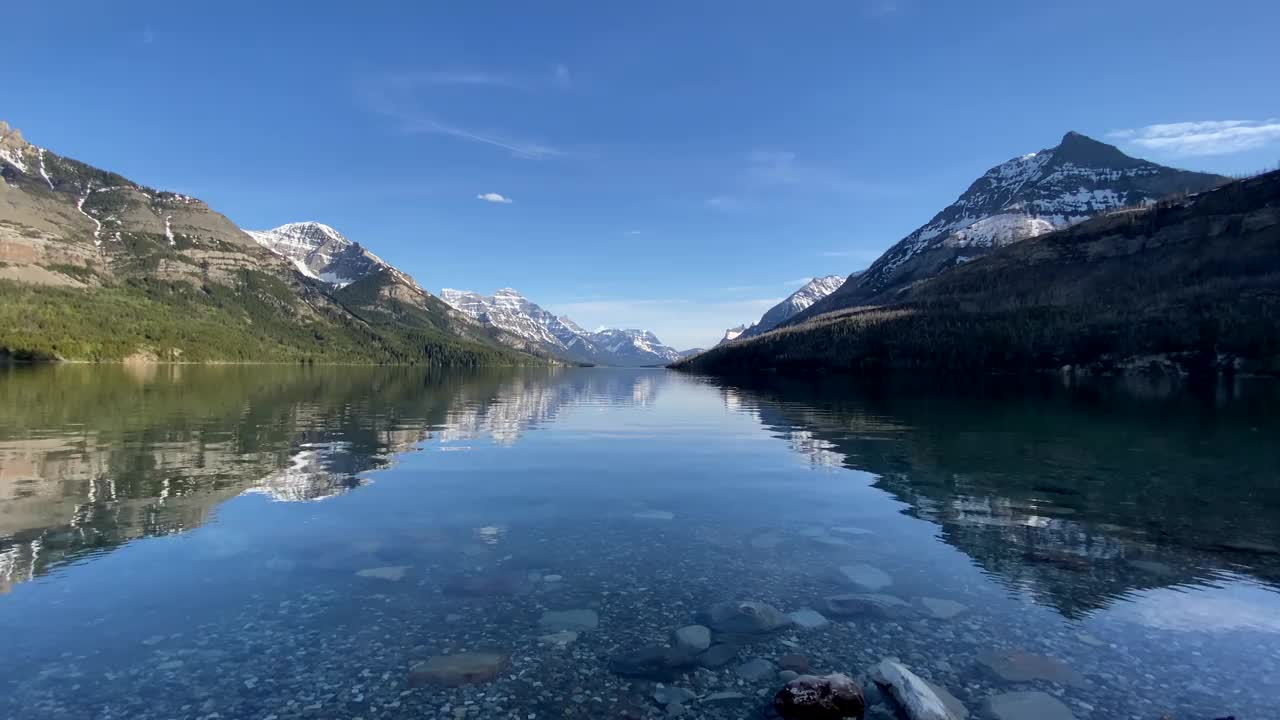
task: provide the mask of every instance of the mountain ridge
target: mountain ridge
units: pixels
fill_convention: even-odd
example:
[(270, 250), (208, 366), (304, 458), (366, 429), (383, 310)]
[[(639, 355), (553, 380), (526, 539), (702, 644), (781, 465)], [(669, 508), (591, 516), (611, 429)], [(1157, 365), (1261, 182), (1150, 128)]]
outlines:
[(0, 358), (54, 360), (206, 362), (299, 361), (477, 365), (546, 362), (501, 345), (492, 333), (444, 304), (385, 263), (343, 287), (319, 281), (299, 271), (294, 261), (266, 247), (196, 197), (160, 191), (29, 143), (19, 132), (0, 121), (0, 347)]
[(566, 316), (558, 316), (530, 301), (514, 289), (507, 287), (487, 297), (476, 292), (446, 288), (441, 290), (440, 298), (453, 307), (480, 322), (537, 344), (548, 352), (575, 362), (619, 366), (640, 366), (663, 365), (679, 359), (680, 352), (663, 344), (653, 333), (646, 330), (608, 328), (589, 333)]
[(1042, 371), (1097, 372), (1159, 371), (1202, 375), (1235, 373), (1280, 375), (1280, 289), (1280, 170), (1183, 197), (1179, 195), (1144, 207), (1115, 210), (1059, 230), (997, 248), (985, 256), (907, 287), (892, 302), (843, 308), (793, 322), (752, 340), (727, 344), (672, 366), (680, 369), (717, 374), (764, 371), (870, 373), (888, 370), (916, 370), (941, 373)]
[(1125, 154), (1117, 148), (1070, 130), (1056, 146), (1016, 157), (988, 169), (953, 202), (887, 250), (864, 271), (851, 276), (841, 288), (786, 321), (792, 323), (841, 308), (891, 299), (892, 294), (1003, 246), (1071, 226), (1104, 212), (1149, 204), (1179, 192), (1194, 193), (1215, 187), (1230, 180), (1223, 176), (1171, 168)]

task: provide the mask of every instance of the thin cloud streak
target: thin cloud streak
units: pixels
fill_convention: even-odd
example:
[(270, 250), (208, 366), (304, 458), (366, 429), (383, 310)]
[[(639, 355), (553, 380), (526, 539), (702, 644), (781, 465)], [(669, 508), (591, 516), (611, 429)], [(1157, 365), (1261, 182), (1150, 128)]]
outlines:
[(503, 204), (509, 204), (513, 203), (513, 200), (498, 193), (490, 192), (477, 194), (476, 198), (485, 202)]
[(1205, 121), (1156, 124), (1134, 129), (1115, 130), (1107, 134), (1110, 139), (1129, 144), (1154, 152), (1185, 157), (1232, 154), (1260, 148), (1280, 140), (1280, 119), (1272, 118), (1260, 121), (1246, 120)]

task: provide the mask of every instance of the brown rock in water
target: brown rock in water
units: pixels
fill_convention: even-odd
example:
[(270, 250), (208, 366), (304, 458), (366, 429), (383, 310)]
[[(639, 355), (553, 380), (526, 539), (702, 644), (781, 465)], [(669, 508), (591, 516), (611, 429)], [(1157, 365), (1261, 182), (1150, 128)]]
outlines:
[(412, 667), (409, 676), (409, 684), (413, 687), (420, 687), (426, 685), (437, 685), (451, 687), (489, 682), (495, 679), (508, 664), (510, 657), (507, 653), (478, 651), (431, 657), (427, 660)]
[(865, 711), (865, 702), (860, 686), (846, 675), (836, 673), (822, 677), (803, 675), (787, 683), (774, 697), (773, 706), (782, 720), (843, 720), (848, 719), (863, 720)]

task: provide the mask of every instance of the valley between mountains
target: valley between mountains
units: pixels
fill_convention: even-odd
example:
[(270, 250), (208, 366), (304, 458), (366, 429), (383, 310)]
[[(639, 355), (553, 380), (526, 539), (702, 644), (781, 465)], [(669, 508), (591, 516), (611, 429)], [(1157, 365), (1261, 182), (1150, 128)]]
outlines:
[(992, 371), (1084, 367), (1109, 370), (1158, 365), (1180, 371), (1279, 371), (1276, 311), (1280, 183), (1274, 174), (1241, 180), (1160, 166), (1074, 132), (1066, 134), (1058, 145), (1011, 159), (988, 170), (952, 203), (864, 269), (813, 278), (757, 319), (727, 330), (715, 348), (682, 350), (665, 345), (652, 331), (626, 328), (586, 329), (506, 286), (491, 293), (446, 288), (437, 293), (331, 226), (300, 221), (265, 230), (244, 230), (196, 198), (152, 188), (27, 142), (17, 130), (0, 125), (0, 356), (10, 361), (327, 362), (460, 366), (550, 364), (675, 367), (699, 372), (925, 370)]

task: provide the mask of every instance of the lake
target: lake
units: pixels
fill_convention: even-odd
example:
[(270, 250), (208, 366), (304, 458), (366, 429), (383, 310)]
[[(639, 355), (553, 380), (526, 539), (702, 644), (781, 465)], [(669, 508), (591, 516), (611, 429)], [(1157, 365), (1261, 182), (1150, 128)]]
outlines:
[[(948, 692), (976, 716), (998, 709), (1004, 718), (1273, 719), (1280, 697), (1280, 395), (1274, 384), (1237, 382), (1190, 389), (1162, 381), (984, 382), (721, 381), (658, 370), (576, 369), (443, 373), (401, 368), (144, 366), (16, 368), (0, 373), (0, 718), (485, 718), (756, 718), (790, 671), (861, 673), (891, 656)], [(717, 628), (709, 649), (695, 636), (687, 663), (654, 662), (673, 633), (724, 601), (758, 601), (788, 615), (780, 628)], [(868, 683), (869, 717), (891, 718), (892, 704)]]

